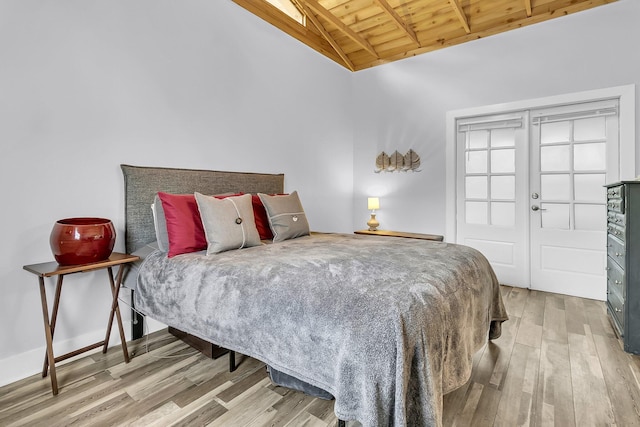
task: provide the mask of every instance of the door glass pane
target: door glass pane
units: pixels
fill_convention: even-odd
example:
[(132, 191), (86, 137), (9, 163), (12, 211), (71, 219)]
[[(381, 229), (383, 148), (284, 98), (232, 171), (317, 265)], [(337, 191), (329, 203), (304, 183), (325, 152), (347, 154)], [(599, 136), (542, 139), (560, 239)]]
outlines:
[(606, 231), (606, 207), (602, 204), (577, 204), (574, 206), (575, 212), (575, 229), (577, 230)]
[(515, 129), (511, 128), (505, 129), (495, 129), (491, 130), (491, 147), (513, 147), (515, 144)]
[(515, 202), (491, 202), (491, 224), (497, 226), (504, 226), (511, 227), (515, 225)]
[(606, 198), (606, 190), (603, 186), (605, 185), (605, 173), (601, 174), (578, 174), (574, 175), (575, 200), (584, 201), (604, 202)]
[(491, 173), (511, 173), (515, 172), (515, 149), (501, 149), (499, 150), (491, 150)]
[(515, 200), (515, 176), (491, 176), (491, 199), (498, 199)]
[(542, 210), (538, 211), (541, 215), (542, 219), (542, 228), (549, 229), (564, 229), (568, 230), (570, 225), (570, 205), (567, 203), (544, 203), (540, 205)]
[(586, 144), (578, 144), (574, 145), (574, 170), (606, 170), (606, 143), (590, 143)]
[(468, 147), (473, 149), (478, 148), (487, 148), (488, 131), (484, 130), (479, 131), (470, 131), (469, 134)]
[(558, 174), (550, 175), (541, 175), (541, 197), (545, 200), (551, 200), (566, 201), (571, 199), (570, 186), (570, 174)]
[(541, 171), (570, 171), (570, 156), (569, 145), (562, 145), (560, 146), (555, 146), (541, 147), (541, 157), (540, 159)]
[(487, 187), (487, 176), (468, 176), (465, 178), (466, 182), (466, 198), (479, 199), (486, 199), (488, 194)]
[(545, 144), (561, 142), (566, 142), (570, 141), (571, 123), (572, 122), (566, 121), (559, 122), (545, 123), (541, 125), (541, 144)]
[(471, 224), (481, 224), (486, 225), (488, 222), (488, 212), (487, 214), (488, 202), (473, 202), (467, 201), (465, 204), (466, 219), (466, 223)]
[(469, 151), (465, 153), (466, 161), (466, 173), (487, 173), (487, 151), (481, 150), (483, 151)]
[(606, 117), (595, 117), (585, 119), (575, 120), (574, 125), (574, 141), (582, 141), (600, 139), (606, 138)]

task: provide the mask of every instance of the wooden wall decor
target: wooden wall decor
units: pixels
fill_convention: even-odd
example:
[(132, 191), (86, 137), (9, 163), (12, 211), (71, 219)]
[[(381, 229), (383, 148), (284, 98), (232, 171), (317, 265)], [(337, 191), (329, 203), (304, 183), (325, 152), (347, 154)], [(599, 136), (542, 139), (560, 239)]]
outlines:
[(390, 155), (386, 154), (384, 151), (379, 154), (376, 159), (376, 169), (373, 171), (377, 173), (384, 172), (419, 172), (420, 158), (416, 152), (411, 149), (403, 155), (396, 150)]

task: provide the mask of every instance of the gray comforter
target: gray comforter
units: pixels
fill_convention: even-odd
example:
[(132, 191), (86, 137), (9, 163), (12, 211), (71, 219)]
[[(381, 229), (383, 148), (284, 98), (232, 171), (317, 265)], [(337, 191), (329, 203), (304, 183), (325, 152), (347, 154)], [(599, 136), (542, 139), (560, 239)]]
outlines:
[(476, 250), (463, 246), (422, 240), (337, 234), (316, 234), (283, 242), (207, 256), (203, 253), (187, 254), (168, 259), (164, 253), (157, 251), (148, 256), (140, 269), (135, 300), (137, 307), (152, 318), (222, 346), (259, 359), (279, 370), (328, 391), (336, 397), (335, 412), (340, 419), (360, 421), (364, 426), (441, 426), (442, 395), (466, 383), (470, 375), (473, 355), (486, 341), (491, 327), (492, 339), (500, 335), (500, 323), (507, 319), (496, 278), (486, 259)]

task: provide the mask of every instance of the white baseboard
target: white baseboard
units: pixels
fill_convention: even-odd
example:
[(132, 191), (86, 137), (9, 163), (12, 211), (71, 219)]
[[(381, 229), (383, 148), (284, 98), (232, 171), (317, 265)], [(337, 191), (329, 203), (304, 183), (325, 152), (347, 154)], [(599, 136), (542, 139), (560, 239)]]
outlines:
[[(47, 347), (44, 345), (41, 347), (0, 360), (0, 387), (28, 377), (41, 372)], [(104, 340), (105, 330), (101, 329), (62, 341), (58, 341), (54, 339), (54, 356), (65, 354), (91, 344)], [(166, 325), (152, 319), (147, 318), (147, 322), (145, 326), (145, 332), (148, 333), (157, 331), (166, 328)], [(120, 344), (120, 340), (118, 330), (115, 324), (110, 337), (109, 348)], [(130, 342), (131, 336), (130, 329), (125, 324), (125, 339)], [(63, 363), (79, 358), (84, 357), (92, 353), (88, 352), (64, 361)], [(91, 352), (102, 351), (100, 347)]]

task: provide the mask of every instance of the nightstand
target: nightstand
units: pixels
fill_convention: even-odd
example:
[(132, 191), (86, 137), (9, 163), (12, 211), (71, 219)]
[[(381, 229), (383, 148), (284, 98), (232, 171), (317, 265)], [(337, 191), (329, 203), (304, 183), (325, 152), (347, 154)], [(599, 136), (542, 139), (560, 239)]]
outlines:
[[(62, 266), (55, 262), (50, 262), (22, 266), (25, 270), (38, 276), (39, 281), (46, 342), (46, 351), (42, 375), (44, 379), (50, 371), (52, 391), (53, 395), (58, 394), (58, 388), (55, 367), (55, 363), (78, 355), (103, 345), (103, 353), (106, 353), (114, 316), (116, 317), (120, 334), (121, 344), (125, 362), (129, 363), (129, 359), (118, 301), (119, 288), (126, 265), (139, 260), (137, 256), (114, 252), (108, 259), (94, 263), (79, 265)], [(110, 314), (107, 326), (106, 335), (104, 340), (57, 357), (53, 353), (53, 339), (57, 317), (62, 286), (64, 276), (75, 273), (81, 273), (96, 271), (103, 269), (107, 269), (112, 297)], [(45, 278), (57, 276), (57, 282), (51, 318), (49, 316), (45, 285)], [(119, 266), (115, 279), (112, 270), (113, 266)]]
[(394, 237), (407, 238), (424, 240), (443, 241), (444, 237), (441, 235), (437, 235), (416, 233), (402, 232), (383, 230), (369, 231), (371, 230), (361, 230), (353, 232), (356, 234), (367, 235), (372, 235)]

